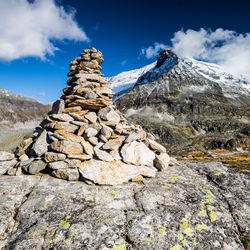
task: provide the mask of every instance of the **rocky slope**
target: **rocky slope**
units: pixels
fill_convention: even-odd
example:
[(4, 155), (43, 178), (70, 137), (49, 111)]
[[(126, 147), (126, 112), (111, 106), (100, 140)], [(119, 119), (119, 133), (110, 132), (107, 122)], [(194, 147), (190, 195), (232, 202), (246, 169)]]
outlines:
[[(249, 146), (250, 114), (250, 84), (243, 79), (236, 78), (222, 70), (218, 65), (197, 61), (191, 58), (179, 58), (172, 51), (164, 50), (159, 56), (157, 61), (143, 68), (136, 70), (124, 72), (114, 77), (107, 79), (111, 87), (116, 93), (116, 106), (133, 120), (140, 124), (145, 128), (159, 137), (172, 152), (190, 150), (198, 150), (212, 148), (225, 148), (234, 149), (240, 146)], [(127, 79), (124, 84), (124, 79)]]
[(0, 176), (0, 248), (5, 250), (10, 249), (112, 249), (118, 250), (133, 249), (169, 249), (173, 250), (188, 249), (244, 249), (243, 243), (247, 244), (247, 237), (249, 240), (249, 201), (247, 197), (247, 190), (249, 186), (249, 178), (245, 175), (232, 172), (220, 163), (207, 163), (185, 162), (158, 173), (155, 179), (145, 179), (140, 183), (131, 182), (121, 186), (114, 187), (90, 185), (79, 182), (72, 182), (53, 178), (47, 175), (37, 176)]
[(26, 123), (32, 121), (40, 121), (50, 109), (50, 105), (44, 105), (38, 102), (34, 99), (11, 93), (10, 91), (6, 90), (0, 88), (0, 128), (9, 128), (16, 125), (14, 124), (19, 124), (19, 128), (21, 125), (21, 123)]

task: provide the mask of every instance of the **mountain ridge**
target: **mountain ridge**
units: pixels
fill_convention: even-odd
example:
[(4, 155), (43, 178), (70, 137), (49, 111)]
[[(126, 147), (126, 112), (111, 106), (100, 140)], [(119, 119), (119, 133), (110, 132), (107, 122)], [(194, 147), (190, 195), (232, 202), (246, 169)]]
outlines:
[[(116, 92), (116, 106), (123, 112), (130, 116), (131, 120), (138, 123), (150, 132), (158, 136), (160, 141), (164, 143), (170, 151), (195, 150), (206, 150), (212, 148), (235, 148), (239, 146), (249, 146), (250, 114), (250, 84), (243, 79), (235, 77), (230, 74), (225, 72), (217, 65), (204, 62), (200, 62), (190, 58), (179, 58), (172, 52), (168, 50), (163, 50), (160, 54), (157, 61), (140, 69), (129, 72), (124, 72), (112, 78), (108, 79), (111, 89)], [(122, 83), (123, 79), (127, 79), (123, 85)]]

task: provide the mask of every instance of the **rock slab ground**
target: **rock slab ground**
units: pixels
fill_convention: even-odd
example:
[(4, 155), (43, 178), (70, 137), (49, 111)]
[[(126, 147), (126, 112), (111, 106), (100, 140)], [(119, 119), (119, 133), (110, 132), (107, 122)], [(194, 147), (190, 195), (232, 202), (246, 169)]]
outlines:
[(145, 179), (140, 183), (131, 182), (116, 187), (90, 185), (80, 182), (67, 181), (54, 178), (47, 175), (39, 176), (32, 175), (18, 176), (0, 176), (0, 248), (5, 250), (10, 249), (113, 249), (117, 250), (132, 249), (169, 249), (173, 250), (184, 249), (245, 249), (241, 240), (249, 238), (249, 202), (248, 198), (249, 176), (235, 172), (220, 163), (182, 162), (178, 165), (169, 167), (167, 171), (158, 172), (156, 178)]

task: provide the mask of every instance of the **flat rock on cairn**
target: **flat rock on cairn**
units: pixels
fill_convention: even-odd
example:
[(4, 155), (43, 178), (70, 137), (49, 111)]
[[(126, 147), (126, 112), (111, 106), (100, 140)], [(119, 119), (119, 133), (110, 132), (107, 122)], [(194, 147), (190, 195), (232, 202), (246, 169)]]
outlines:
[(19, 175), (23, 173), (37, 174), (41, 171), (46, 171), (51, 172), (54, 177), (69, 180), (78, 180), (103, 185), (118, 185), (131, 180), (136, 181), (141, 180), (145, 177), (155, 177), (157, 171), (167, 168), (169, 163), (169, 158), (164, 147), (156, 142), (154, 137), (150, 134), (147, 134), (140, 126), (131, 124), (123, 116), (112, 104), (112, 98), (114, 94), (107, 84), (101, 72), (102, 68), (103, 56), (101, 52), (93, 48), (84, 50), (80, 57), (75, 58), (70, 65), (69, 79), (67, 82), (68, 87), (63, 89), (64, 95), (53, 104), (52, 110), (35, 131), (32, 137), (24, 140), (22, 144), (17, 149), (14, 155), (2, 153), (0, 161), (0, 174)]

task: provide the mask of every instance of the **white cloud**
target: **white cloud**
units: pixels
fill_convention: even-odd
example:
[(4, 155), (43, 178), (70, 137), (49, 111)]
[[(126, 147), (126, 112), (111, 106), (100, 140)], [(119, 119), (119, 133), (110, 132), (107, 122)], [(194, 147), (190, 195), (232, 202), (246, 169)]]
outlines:
[(142, 48), (141, 51), (140, 55), (144, 56), (148, 59), (152, 58), (158, 55), (160, 51), (166, 48), (167, 48), (167, 46), (161, 43), (156, 42), (151, 46), (150, 46), (147, 48)]
[(164, 44), (154, 43), (154, 45), (141, 50), (141, 54), (149, 58), (157, 56), (161, 49), (170, 48), (179, 56), (186, 56), (219, 64), (225, 71), (238, 76), (244, 76), (249, 82), (250, 80), (250, 33), (243, 34), (239, 34), (234, 31), (220, 28), (214, 31), (208, 30), (202, 28), (197, 31), (190, 29), (186, 31), (181, 30), (175, 33), (173, 38), (171, 39), (172, 45), (168, 46)]
[(125, 65), (127, 62), (126, 58), (125, 61), (124, 59), (121, 63), (121, 65)]
[(179, 31), (174, 34), (174, 38), (172, 40), (172, 49), (179, 55), (193, 57), (199, 59), (217, 63), (222, 66), (224, 70), (238, 76), (244, 76), (249, 82), (250, 80), (250, 33), (243, 34), (239, 34), (233, 31), (220, 28), (214, 31), (208, 30), (202, 28), (198, 31), (191, 30), (183, 31)]
[(72, 10), (67, 12), (65, 10), (62, 6), (57, 6), (54, 0), (36, 0), (31, 3), (26, 0), (7, 0), (9, 1), (0, 0), (0, 60), (11, 61), (20, 58), (32, 56), (33, 57), (39, 57), (44, 60), (48, 54), (52, 56), (57, 49), (54, 44), (54, 41), (61, 40), (88, 41), (88, 38), (86, 34), (78, 25), (74, 19), (75, 11)]

